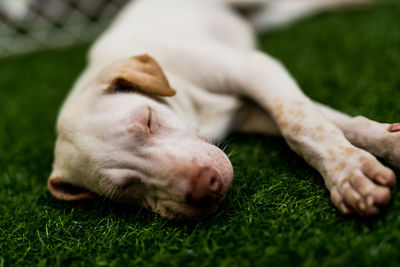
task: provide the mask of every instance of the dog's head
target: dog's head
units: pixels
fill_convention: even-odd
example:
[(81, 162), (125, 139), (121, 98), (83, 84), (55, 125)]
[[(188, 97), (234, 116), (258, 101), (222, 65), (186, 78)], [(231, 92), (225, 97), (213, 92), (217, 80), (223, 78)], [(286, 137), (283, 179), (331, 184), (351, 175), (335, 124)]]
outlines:
[(167, 79), (158, 63), (147, 54), (120, 61), (108, 67), (94, 78), (80, 85), (85, 89), (72, 92), (60, 115), (57, 128), (58, 136), (56, 143), (54, 167), (48, 182), (49, 189), (56, 198), (68, 201), (72, 201), (95, 198), (99, 195), (119, 201), (140, 204), (168, 218), (183, 217), (198, 217), (214, 213), (227, 191), (232, 179), (232, 167), (227, 157), (220, 149), (206, 141), (190, 123), (179, 117), (169, 106), (165, 98), (175, 95), (175, 90), (171, 88)]

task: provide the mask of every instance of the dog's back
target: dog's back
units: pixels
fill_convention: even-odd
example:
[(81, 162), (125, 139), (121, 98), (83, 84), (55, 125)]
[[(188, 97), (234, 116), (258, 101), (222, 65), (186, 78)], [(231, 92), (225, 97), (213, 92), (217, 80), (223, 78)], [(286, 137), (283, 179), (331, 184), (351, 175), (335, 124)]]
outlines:
[[(193, 42), (207, 45), (213, 42), (222, 42), (236, 47), (251, 48), (254, 44), (253, 39), (254, 33), (251, 26), (247, 21), (236, 14), (230, 9), (228, 5), (219, 1), (175, 0), (166, 1), (154, 0), (136, 0), (128, 4), (124, 10), (117, 18), (108, 30), (101, 36), (92, 49), (90, 59), (98, 59), (100, 54), (103, 56), (113, 57), (113, 60), (126, 56), (126, 51), (131, 51), (131, 54), (145, 53), (160, 54), (159, 49), (164, 49), (170, 45)], [(123, 50), (123, 55), (117, 55)], [(160, 47), (160, 43), (164, 44)]]

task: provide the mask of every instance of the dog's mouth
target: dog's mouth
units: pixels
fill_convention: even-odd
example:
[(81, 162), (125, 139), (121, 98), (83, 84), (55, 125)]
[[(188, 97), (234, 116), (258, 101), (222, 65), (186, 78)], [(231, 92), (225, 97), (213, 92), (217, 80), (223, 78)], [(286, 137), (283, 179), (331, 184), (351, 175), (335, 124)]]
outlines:
[(210, 216), (216, 212), (219, 206), (222, 201), (222, 199), (217, 202), (214, 202), (208, 206), (204, 206), (202, 207), (190, 205), (185, 202), (163, 201), (158, 205), (158, 209), (154, 211), (164, 217), (171, 219), (201, 219)]
[(209, 144), (203, 151), (200, 156), (186, 163), (188, 168), (193, 168), (194, 171), (185, 172), (188, 169), (176, 169), (171, 168), (172, 172), (168, 172), (169, 178), (161, 179), (156, 180), (166, 182), (160, 184), (154, 183), (147, 191), (143, 205), (147, 208), (164, 217), (171, 219), (183, 219), (188, 218), (195, 219), (209, 216), (216, 212), (218, 208), (224, 199), (231, 185), (233, 177), (233, 167), (228, 157), (222, 150), (217, 147)]
[(193, 202), (186, 198), (184, 203), (178, 206), (180, 207), (171, 206), (174, 207), (172, 210), (177, 210), (179, 215), (181, 214), (180, 209), (184, 210), (187, 215), (183, 217), (200, 218), (209, 216), (216, 212), (218, 208), (223, 201), (231, 185), (233, 178), (233, 168), (231, 163), (227, 155), (223, 151), (216, 147), (213, 149), (208, 151), (207, 154), (208, 157), (212, 163), (211, 165), (221, 179), (220, 179), (222, 183), (219, 192), (214, 192), (206, 197), (200, 202)]
[(231, 185), (233, 178), (233, 168), (231, 163), (226, 155), (222, 151), (218, 151), (218, 155), (213, 154), (214, 166), (218, 166), (218, 170), (219, 175), (222, 179), (222, 183), (220, 191), (211, 194), (207, 196), (200, 202), (192, 201), (186, 197), (184, 200), (162, 200), (159, 204), (156, 212), (165, 217), (172, 219), (182, 219), (186, 218), (195, 219), (199, 219), (210, 216), (215, 213), (224, 199)]
[(200, 203), (188, 201), (187, 199), (153, 199), (151, 200), (147, 199), (148, 208), (166, 218), (171, 219), (199, 219), (210, 216), (216, 212), (220, 205), (223, 201), (229, 189), (232, 178), (225, 181), (223, 187), (220, 193), (210, 196), (205, 199)]
[(214, 152), (211, 157), (215, 160), (214, 161), (215, 166), (218, 166), (217, 170), (222, 178), (223, 182), (223, 185), (220, 194), (222, 195), (222, 199), (224, 198), (230, 187), (233, 179), (233, 167), (228, 157), (223, 151), (218, 148), (218, 150), (215, 154)]

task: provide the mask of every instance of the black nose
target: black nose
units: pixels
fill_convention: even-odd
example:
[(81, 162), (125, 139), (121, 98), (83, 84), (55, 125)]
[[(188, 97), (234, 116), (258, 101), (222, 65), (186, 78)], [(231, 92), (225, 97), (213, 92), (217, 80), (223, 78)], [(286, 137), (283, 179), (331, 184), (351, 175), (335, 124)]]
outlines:
[(192, 186), (189, 191), (186, 198), (188, 204), (200, 207), (204, 207), (211, 206), (215, 205), (219, 203), (222, 197), (221, 193), (223, 186), (222, 178), (217, 171), (210, 167), (202, 167), (198, 172), (192, 179)]

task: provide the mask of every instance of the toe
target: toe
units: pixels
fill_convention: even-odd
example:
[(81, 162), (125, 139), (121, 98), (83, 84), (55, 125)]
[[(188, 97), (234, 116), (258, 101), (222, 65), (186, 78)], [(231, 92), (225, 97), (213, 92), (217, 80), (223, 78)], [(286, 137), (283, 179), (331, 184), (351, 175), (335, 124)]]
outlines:
[(347, 204), (358, 212), (360, 210), (365, 210), (366, 208), (366, 204), (361, 196), (357, 191), (353, 189), (349, 182), (345, 182), (342, 187), (342, 195), (346, 203)]
[(345, 182), (342, 187), (342, 194), (346, 204), (348, 205), (356, 211), (359, 215), (364, 216), (370, 216), (379, 213), (379, 209), (375, 206), (368, 206), (366, 201), (352, 186), (349, 182)]
[(386, 187), (377, 185), (368, 178), (360, 172), (353, 175), (350, 179), (351, 185), (363, 198), (368, 207), (373, 207), (374, 205), (383, 206), (387, 204), (390, 200), (390, 190)]
[(345, 215), (349, 215), (354, 213), (354, 210), (345, 203), (343, 198), (339, 192), (336, 187), (331, 190), (331, 200), (332, 202), (341, 213)]
[(375, 159), (371, 160), (365, 160), (362, 166), (362, 170), (365, 175), (379, 184), (386, 186), (392, 187), (394, 186), (396, 182), (396, 178), (394, 172), (390, 169), (384, 166), (378, 161)]

